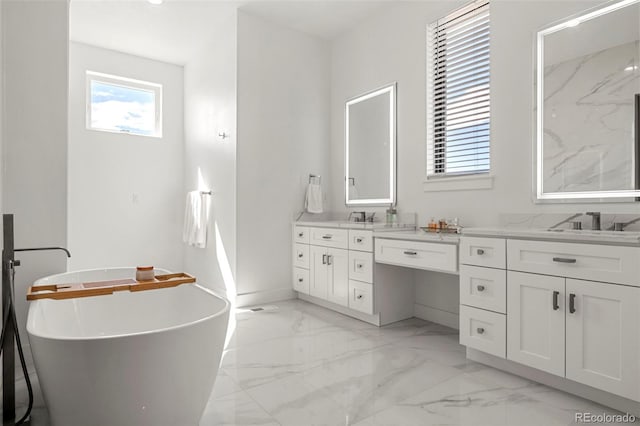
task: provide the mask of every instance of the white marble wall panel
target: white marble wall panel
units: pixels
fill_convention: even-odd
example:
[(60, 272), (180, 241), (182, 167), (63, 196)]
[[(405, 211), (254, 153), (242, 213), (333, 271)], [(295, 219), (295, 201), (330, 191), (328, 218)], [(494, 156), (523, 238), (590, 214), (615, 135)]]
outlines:
[(635, 41), (544, 67), (544, 163), (543, 172), (545, 192), (565, 192), (633, 189), (635, 184), (633, 170), (634, 147), (633, 136), (634, 93), (640, 93), (640, 72), (638, 68), (640, 47), (639, 42)]

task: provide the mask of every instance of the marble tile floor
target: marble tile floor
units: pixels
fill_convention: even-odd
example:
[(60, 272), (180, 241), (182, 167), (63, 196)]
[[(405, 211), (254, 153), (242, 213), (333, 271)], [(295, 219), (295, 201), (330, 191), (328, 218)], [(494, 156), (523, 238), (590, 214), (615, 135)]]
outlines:
[[(614, 411), (589, 401), (468, 360), (463, 347), (459, 345), (457, 330), (414, 318), (380, 328), (299, 300), (274, 303), (279, 309), (275, 312), (237, 313), (235, 331), (225, 352), (215, 386), (199, 426), (240, 425), (356, 425), (361, 426), (460, 425), (515, 426), (520, 425), (545, 426), (574, 424), (575, 412), (618, 414)], [(49, 426), (47, 411), (38, 392), (31, 425)], [(27, 394), (18, 388), (18, 395)]]

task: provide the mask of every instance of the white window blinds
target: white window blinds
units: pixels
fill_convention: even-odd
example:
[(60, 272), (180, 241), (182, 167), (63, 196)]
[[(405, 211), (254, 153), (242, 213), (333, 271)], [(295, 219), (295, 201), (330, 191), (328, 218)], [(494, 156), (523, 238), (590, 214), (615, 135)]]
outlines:
[(427, 32), (427, 177), (489, 172), (490, 167), (490, 27), (489, 4), (487, 0), (472, 2), (428, 26)]

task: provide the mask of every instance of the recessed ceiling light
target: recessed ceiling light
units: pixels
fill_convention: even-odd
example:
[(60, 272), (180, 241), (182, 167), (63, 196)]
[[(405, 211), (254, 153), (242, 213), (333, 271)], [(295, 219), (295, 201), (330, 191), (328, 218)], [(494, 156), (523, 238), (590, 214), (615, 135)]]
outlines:
[(147, 0), (150, 4), (157, 5), (161, 5), (163, 2), (163, 0)]
[(580, 20), (576, 19), (575, 19), (568, 21), (566, 24), (567, 27), (575, 27), (579, 25), (580, 24)]

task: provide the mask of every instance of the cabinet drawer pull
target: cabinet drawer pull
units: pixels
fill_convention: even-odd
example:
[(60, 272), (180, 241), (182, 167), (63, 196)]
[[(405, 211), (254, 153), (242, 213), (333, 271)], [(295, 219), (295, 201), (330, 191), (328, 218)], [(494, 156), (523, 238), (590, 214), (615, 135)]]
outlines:
[(477, 288), (478, 291), (481, 292), (485, 290), (485, 286), (483, 285), (478, 285)]
[(558, 298), (560, 293), (558, 292), (560, 291), (553, 291), (553, 309), (554, 311), (559, 309)]
[(573, 264), (577, 262), (577, 260), (573, 258), (567, 258), (557, 257), (553, 257), (553, 261), (555, 262), (562, 263)]
[(322, 237), (323, 239), (327, 239), (327, 240), (332, 238), (332, 235), (323, 235)]
[(484, 334), (485, 330), (484, 328), (480, 327), (477, 328), (477, 333), (480, 334)]
[(485, 250), (483, 249), (477, 249), (476, 253), (478, 254), (476, 255), (483, 255), (485, 254)]
[(326, 261), (327, 255), (325, 254), (323, 254), (322, 258), (322, 262), (323, 264), (327, 264), (327, 259)]
[(417, 255), (417, 252), (415, 251), (404, 251), (404, 254), (407, 255), (413, 256)]
[(574, 294), (570, 294), (569, 299), (569, 312), (573, 314), (574, 313), (576, 312), (575, 305), (575, 299), (576, 295)]
[(362, 296), (364, 295), (360, 294), (356, 296), (357, 299), (361, 299), (364, 297)]
[(327, 265), (332, 265), (332, 260), (333, 256), (331, 255), (327, 255)]
[(363, 241), (363, 239), (361, 238), (356, 238), (356, 243), (362, 243)]

